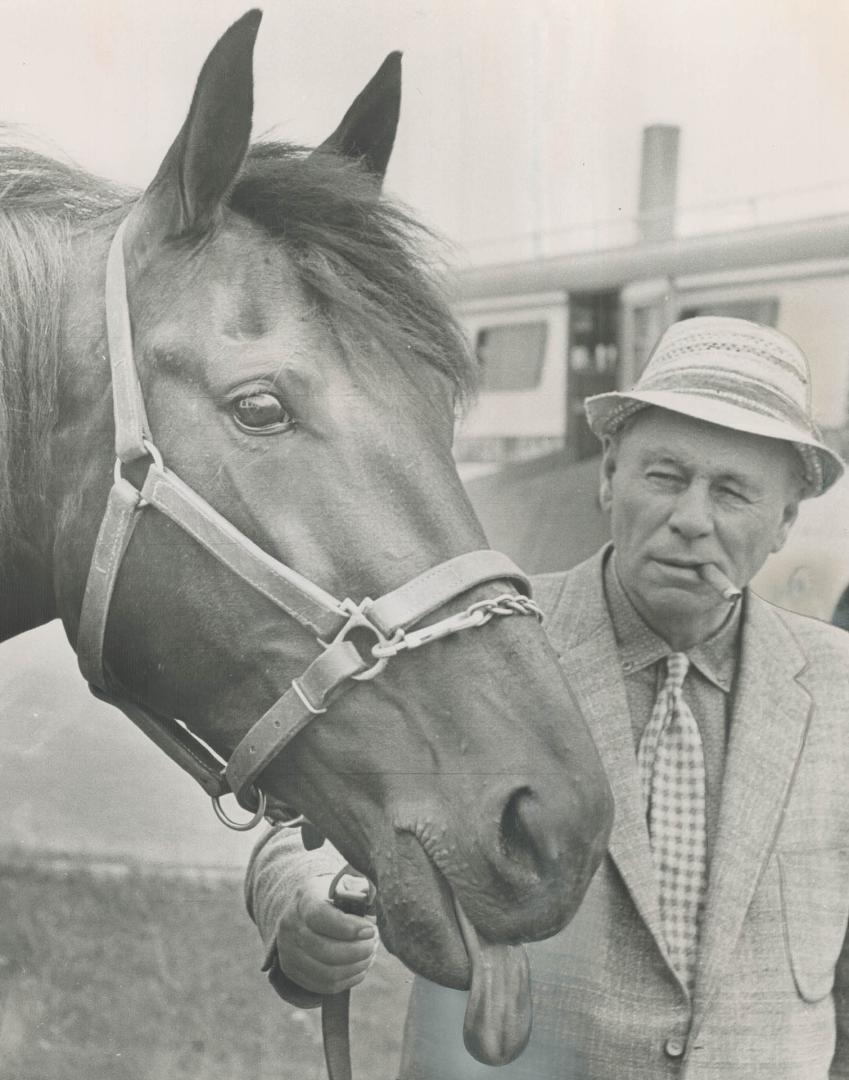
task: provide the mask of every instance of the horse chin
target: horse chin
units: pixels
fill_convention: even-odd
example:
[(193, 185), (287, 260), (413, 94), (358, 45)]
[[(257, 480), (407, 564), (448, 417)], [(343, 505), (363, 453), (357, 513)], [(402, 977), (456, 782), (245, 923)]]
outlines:
[(418, 850), (410, 849), (402, 858), (380, 873), (378, 882), (377, 919), (381, 939), (386, 948), (414, 972), (437, 984), (456, 989), (468, 990), (471, 980), (471, 965), (455, 910), (453, 891), (448, 881), (414, 840), (409, 838)]

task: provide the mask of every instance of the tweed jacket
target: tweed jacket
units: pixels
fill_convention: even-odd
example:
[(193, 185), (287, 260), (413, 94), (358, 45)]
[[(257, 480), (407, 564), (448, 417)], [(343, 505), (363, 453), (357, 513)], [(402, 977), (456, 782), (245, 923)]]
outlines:
[[(411, 997), (400, 1073), (402, 1080), (651, 1080), (674, 1076), (693, 1080), (849, 1080), (849, 946), (845, 945), (849, 915), (849, 633), (781, 610), (747, 592), (720, 811), (695, 988), (691, 1001), (668, 962), (659, 915), (655, 875), (635, 761), (634, 741), (617, 650), (602, 586), (602, 552), (571, 572), (535, 578), (535, 595), (547, 614), (545, 626), (594, 737), (614, 793), (616, 817), (609, 850), (574, 921), (555, 938), (529, 946), (534, 993), (534, 1030), (529, 1047), (515, 1063), (496, 1070), (477, 1064), (463, 1049), (461, 1031), (466, 995), (416, 978)], [(273, 957), (276, 922), (283, 896), (300, 878), (335, 867), (333, 850), (305, 853), (293, 838), (273, 833), (258, 845), (247, 878), (248, 903)], [(295, 989), (276, 973), (278, 992), (303, 1006), (318, 999)]]
[[(601, 553), (569, 572), (535, 578), (536, 595), (547, 615), (546, 628), (596, 743), (614, 793), (616, 816), (609, 851), (573, 923), (553, 939), (529, 947), (534, 991), (534, 1031), (530, 1046), (516, 1062), (498, 1071), (499, 1080), (652, 1080), (668, 1076), (699, 1080), (824, 1080), (849, 1076), (849, 634), (777, 608), (747, 591), (717, 839), (712, 861), (695, 988), (692, 1001), (668, 962), (660, 920), (655, 875), (635, 761), (635, 747), (613, 632), (604, 597)], [(404, 1080), (459, 1080), (493, 1075), (463, 1056), (460, 1035), (464, 995), (417, 979), (411, 1000), (401, 1075)]]

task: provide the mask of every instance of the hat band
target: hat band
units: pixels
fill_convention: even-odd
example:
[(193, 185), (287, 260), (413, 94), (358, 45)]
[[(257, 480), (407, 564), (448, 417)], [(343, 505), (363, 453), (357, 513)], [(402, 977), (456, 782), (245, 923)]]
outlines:
[[(660, 391), (699, 396), (737, 405), (742, 408), (772, 419), (793, 424), (814, 438), (820, 438), (819, 432), (796, 402), (758, 379), (741, 372), (735, 372), (732, 380), (710, 367), (694, 366), (688, 369), (688, 374), (691, 379), (697, 374), (698, 381), (689, 382), (686, 391), (682, 389), (680, 371), (659, 373), (641, 383), (638, 389), (645, 392)], [(740, 392), (741, 384), (747, 384), (749, 392)]]
[(662, 351), (662, 358), (659, 351), (654, 363), (673, 364), (678, 359), (694, 355), (701, 355), (713, 351), (723, 354), (740, 354), (749, 359), (754, 357), (776, 366), (795, 380), (807, 391), (808, 381), (805, 374), (793, 359), (781, 355), (775, 347), (765, 347), (754, 341), (748, 336), (741, 336), (739, 341), (715, 341), (705, 337), (698, 340), (673, 345), (665, 344)]

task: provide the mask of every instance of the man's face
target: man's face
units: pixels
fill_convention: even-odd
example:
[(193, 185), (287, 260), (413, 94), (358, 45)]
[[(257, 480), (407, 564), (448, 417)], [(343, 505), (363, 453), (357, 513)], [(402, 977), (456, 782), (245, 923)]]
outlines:
[(741, 588), (747, 584), (770, 554), (781, 547), (795, 518), (798, 501), (798, 469), (795, 452), (789, 444), (724, 428), (657, 408), (648, 408), (637, 414), (618, 440), (605, 445), (601, 502), (610, 513), (617, 568), (624, 588), (642, 617), (662, 636), (699, 640), (719, 624), (729, 608), (717, 591), (702, 580), (697, 568), (711, 562)]

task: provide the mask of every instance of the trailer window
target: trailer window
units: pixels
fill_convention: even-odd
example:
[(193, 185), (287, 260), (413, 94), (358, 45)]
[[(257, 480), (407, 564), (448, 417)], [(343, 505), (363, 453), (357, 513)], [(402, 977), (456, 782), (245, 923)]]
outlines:
[(679, 319), (710, 315), (728, 316), (746, 319), (768, 326), (777, 326), (779, 304), (777, 298), (765, 297), (732, 301), (708, 302), (681, 308)]
[(501, 392), (531, 390), (541, 383), (548, 331), (546, 321), (505, 324), (482, 328), (478, 331), (475, 343), (475, 350), (481, 366), (483, 390)]

